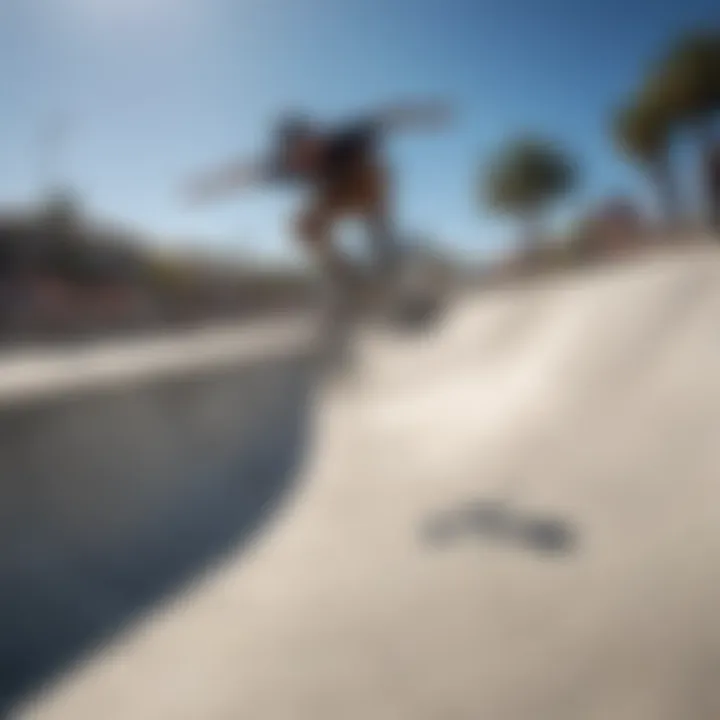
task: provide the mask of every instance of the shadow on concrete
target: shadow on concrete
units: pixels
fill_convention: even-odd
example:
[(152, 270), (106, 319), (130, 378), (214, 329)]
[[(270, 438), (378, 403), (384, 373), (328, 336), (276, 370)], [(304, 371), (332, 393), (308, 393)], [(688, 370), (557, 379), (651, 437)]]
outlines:
[(457, 507), (432, 515), (422, 524), (421, 535), (424, 542), (436, 548), (442, 548), (468, 540), (480, 541), (525, 549), (543, 555), (566, 556), (576, 552), (578, 544), (577, 530), (567, 521), (559, 518), (526, 513), (514, 508), (505, 500), (480, 500), (461, 503)]
[[(310, 361), (288, 368), (241, 370), (226, 368), (209, 376), (170, 380), (152, 388), (107, 392), (88, 398), (66, 398), (50, 411), (44, 406), (0, 409), (0, 498), (10, 499), (0, 516), (0, 716), (5, 716), (13, 706), (115, 635), (132, 620), (193, 581), (224, 554), (247, 547), (292, 490), (310, 438), (316, 369)], [(234, 429), (231, 419), (232, 404), (252, 403), (252, 387), (262, 394), (273, 388), (274, 406), (247, 410)], [(84, 425), (111, 403), (123, 406), (108, 418), (97, 417), (99, 429)], [(179, 462), (170, 462), (167, 450), (179, 452)], [(39, 441), (36, 447), (22, 447), (34, 438)], [(165, 450), (151, 458), (157, 446)]]

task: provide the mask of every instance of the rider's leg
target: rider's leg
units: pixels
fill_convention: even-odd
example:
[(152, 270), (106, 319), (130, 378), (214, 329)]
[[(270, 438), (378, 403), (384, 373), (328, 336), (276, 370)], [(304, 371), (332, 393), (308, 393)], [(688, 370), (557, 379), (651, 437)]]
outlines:
[(337, 219), (333, 205), (317, 200), (299, 216), (296, 222), (296, 234), (316, 264), (321, 274), (324, 292), (332, 308), (341, 312), (349, 296), (349, 288), (352, 278), (349, 266), (335, 245), (332, 230), (334, 224)]
[(391, 203), (389, 183), (387, 174), (383, 168), (376, 166), (371, 166), (364, 169), (358, 179), (362, 186), (361, 190), (363, 195), (364, 215), (369, 234), (376, 267), (380, 275), (387, 277), (392, 277), (398, 269), (399, 257), (399, 251), (391, 220)]
[(391, 280), (395, 277), (399, 269), (399, 250), (390, 219), (386, 212), (374, 209), (368, 215), (366, 221), (371, 240), (373, 253), (378, 274), (382, 277)]
[(322, 341), (328, 354), (328, 360), (333, 364), (338, 362), (342, 368), (348, 359), (350, 332), (354, 298), (351, 286), (353, 281), (347, 264), (333, 241), (332, 230), (337, 216), (335, 207), (317, 198), (296, 221), (296, 235), (319, 268), (321, 275), (321, 319), (324, 335)]
[(334, 276), (342, 269), (342, 259), (334, 245), (331, 231), (333, 222), (332, 214), (324, 204), (316, 203), (308, 207), (297, 219), (295, 225), (295, 234), (316, 263), (323, 274)]

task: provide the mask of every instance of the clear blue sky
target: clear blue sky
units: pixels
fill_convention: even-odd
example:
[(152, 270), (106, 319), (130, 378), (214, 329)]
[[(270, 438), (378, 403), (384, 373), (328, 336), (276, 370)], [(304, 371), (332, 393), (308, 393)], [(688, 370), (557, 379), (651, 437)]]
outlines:
[(431, 233), (460, 249), (485, 252), (504, 244), (513, 227), (479, 210), (472, 190), (479, 167), (502, 139), (528, 129), (560, 140), (583, 162), (584, 186), (577, 200), (584, 203), (612, 192), (644, 192), (640, 177), (615, 154), (605, 132), (608, 112), (636, 82), (648, 60), (677, 32), (688, 27), (720, 23), (718, 0), (609, 0), (591, 3), (580, 0), (1, 0), (0, 5), (0, 201), (23, 202), (37, 196), (40, 173), (38, 137), (52, 117), (67, 117), (68, 133), (61, 167), (96, 215), (126, 220), (173, 242), (177, 238), (205, 239), (214, 246), (283, 254), (292, 249), (286, 221), (299, 198), (285, 191), (255, 192), (213, 209), (189, 212), (172, 192), (187, 173), (234, 155), (262, 153), (267, 123), (280, 108), (301, 108), (331, 119), (405, 97), (441, 96), (457, 104), (457, 127), (438, 135), (405, 137), (390, 145), (399, 181), (400, 220), (403, 231)]

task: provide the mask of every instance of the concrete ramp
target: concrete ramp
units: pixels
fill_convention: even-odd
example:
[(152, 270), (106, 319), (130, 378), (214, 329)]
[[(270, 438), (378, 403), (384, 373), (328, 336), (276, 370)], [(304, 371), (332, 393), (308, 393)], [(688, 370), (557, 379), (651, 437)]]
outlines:
[(183, 338), (71, 351), (48, 357), (7, 361), (0, 373), (0, 701), (8, 704), (109, 639), (142, 613), (202, 572), (229, 547), (240, 547), (258, 529), (292, 486), (303, 455), (310, 421), (314, 365), (311, 338), (298, 328), (272, 327), (259, 329), (202, 331)]
[(436, 333), (418, 339), (365, 336), (356, 375), (324, 395), (312, 452), (293, 497), (252, 550), (227, 556), (224, 563), (13, 715), (37, 720), (252, 718), (267, 720), (386, 719), (602, 720), (715, 720), (719, 716), (720, 608), (720, 451), (720, 256), (712, 250), (652, 259), (465, 299)]

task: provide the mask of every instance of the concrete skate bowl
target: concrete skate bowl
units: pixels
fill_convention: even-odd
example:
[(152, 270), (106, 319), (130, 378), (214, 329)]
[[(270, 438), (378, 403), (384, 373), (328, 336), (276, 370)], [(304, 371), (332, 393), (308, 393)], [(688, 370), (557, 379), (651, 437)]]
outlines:
[[(160, 356), (150, 374), (147, 358), (125, 358), (125, 373), (111, 366), (98, 370), (103, 357), (66, 359), (63, 364), (78, 377), (96, 375), (95, 381), (79, 388), (70, 375), (53, 384), (27, 380), (25, 389), (7, 383), (0, 408), (0, 717), (18, 700), (104, 642), (144, 611), (192, 580), (225, 551), (246, 545), (268, 520), (292, 488), (309, 439), (316, 362), (309, 342), (280, 343), (272, 353), (257, 347), (253, 353), (229, 347), (214, 355), (209, 349), (217, 339), (196, 337)], [(191, 358), (200, 348), (206, 352), (202, 361)]]
[[(388, 710), (388, 677), (407, 677), (391, 700), (396, 717), (576, 718), (607, 710), (607, 716), (717, 718), (709, 704), (717, 699), (718, 591), (711, 565), (720, 554), (717, 435), (720, 424), (720, 254), (705, 250), (682, 257), (656, 257), (464, 298), (432, 335), (411, 339), (370, 332), (359, 345), (358, 393), (340, 394), (327, 419), (308, 480), (313, 489), (264, 535), (270, 550), (228, 565), (217, 584), (176, 612), (163, 610), (162, 632), (93, 660), (92, 670), (19, 718), (168, 717), (318, 717), (318, 688), (323, 688), (322, 711), (378, 717)], [(11, 530), (14, 515), (40, 501), (25, 492), (0, 524), (5, 536), (28, 547), (12, 556), (41, 572), (62, 533), (51, 524), (38, 537)], [(534, 518), (558, 520), (572, 532), (561, 553), (537, 553), (525, 530)], [(463, 531), (439, 552), (420, 535), (430, 521), (459, 508), (464, 512)], [(91, 525), (80, 537), (123, 537), (122, 544), (105, 541), (105, 559), (134, 534), (112, 523), (112, 513), (97, 511), (101, 532)], [(163, 447), (174, 444), (161, 432), (151, 441), (130, 441), (113, 453), (124, 458), (128, 447), (146, 448), (147, 465), (163, 465)], [(232, 414), (218, 411), (217, 434), (178, 433), (188, 444), (181, 457), (198, 458), (196, 439), (224, 438)], [(132, 526), (157, 522), (159, 502), (147, 503), (155, 512), (135, 513)], [(169, 401), (166, 416), (177, 422), (183, 402)], [(58, 447), (50, 442), (42, 455), (57, 466)], [(90, 497), (97, 508), (113, 504), (112, 483), (107, 498)], [(9, 437), (0, 449), (18, 453), (22, 443)], [(55, 510), (24, 515), (56, 520)], [(80, 565), (83, 546), (79, 539), (71, 544)], [(117, 411), (115, 425), (138, 415)], [(52, 482), (45, 482), (42, 496), (54, 499)], [(112, 599), (112, 582), (95, 583)], [(76, 524), (56, 521), (65, 533)], [(77, 511), (88, 525), (95, 516)], [(42, 602), (25, 592), (26, 604)], [(218, 395), (231, 384), (218, 382)]]

